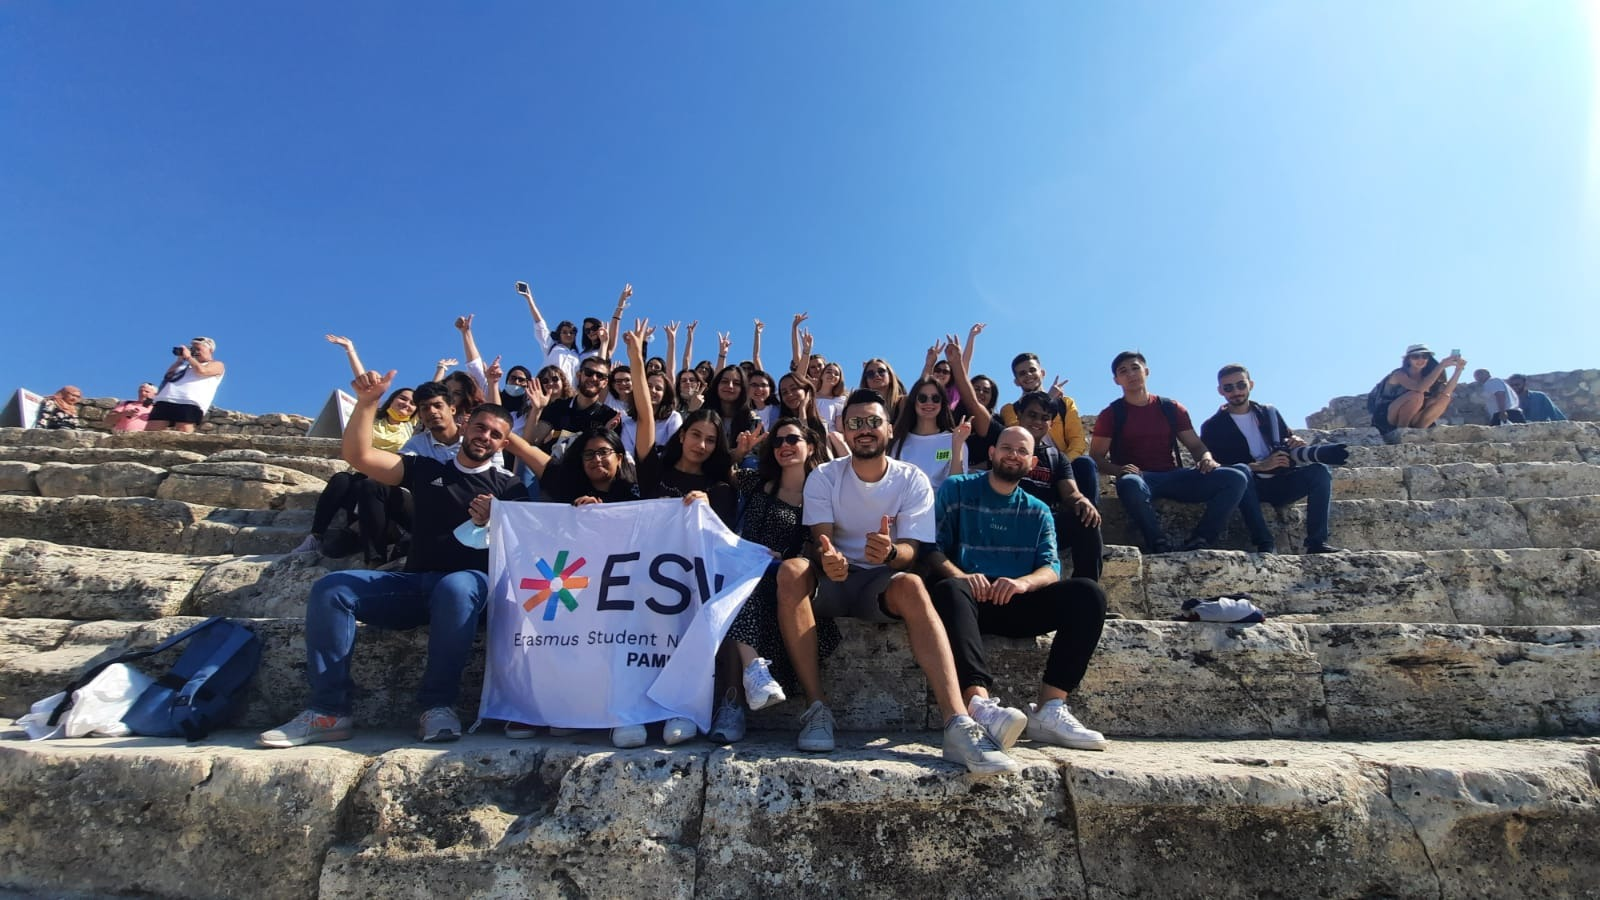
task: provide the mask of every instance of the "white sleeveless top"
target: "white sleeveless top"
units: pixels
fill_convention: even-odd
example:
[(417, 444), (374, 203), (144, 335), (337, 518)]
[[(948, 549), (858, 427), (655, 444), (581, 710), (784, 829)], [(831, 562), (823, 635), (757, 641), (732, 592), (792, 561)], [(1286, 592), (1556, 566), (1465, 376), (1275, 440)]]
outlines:
[(163, 384), (155, 398), (158, 402), (162, 401), (197, 406), (203, 413), (208, 412), (224, 376), (220, 374), (215, 376), (200, 376), (192, 365), (185, 368), (177, 380)]

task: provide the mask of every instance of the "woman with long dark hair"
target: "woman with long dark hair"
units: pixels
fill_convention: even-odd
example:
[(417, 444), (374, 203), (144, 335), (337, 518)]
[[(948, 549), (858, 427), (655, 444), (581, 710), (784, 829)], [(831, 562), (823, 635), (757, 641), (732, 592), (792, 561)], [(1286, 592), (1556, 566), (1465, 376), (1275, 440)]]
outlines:
[(873, 358), (864, 363), (859, 388), (877, 391), (884, 399), (884, 407), (891, 419), (898, 418), (905, 394), (904, 386), (888, 362), (880, 358)]
[(563, 372), (569, 385), (575, 381), (580, 358), (577, 342), (578, 329), (569, 319), (560, 321), (552, 334), (526, 284), (518, 281), (516, 290), (526, 299), (529, 310), (533, 318), (536, 339), (543, 354), (546, 366), (554, 365)]
[(753, 430), (759, 420), (750, 404), (745, 373), (739, 365), (726, 365), (716, 373), (707, 390), (706, 406), (715, 409), (721, 417), (724, 434), (730, 444), (741, 434)]
[(808, 379), (791, 373), (783, 376), (779, 381), (778, 401), (778, 418), (788, 417), (799, 419), (817, 435), (822, 437), (815, 448), (821, 462), (848, 455), (848, 450), (841, 438), (831, 430), (819, 411), (814, 387)]
[(676, 399), (664, 371), (652, 371), (646, 377), (647, 391), (633, 391), (629, 408), (623, 422), (621, 436), (625, 447), (635, 459), (639, 458), (636, 451), (638, 424), (638, 405), (642, 402), (649, 404), (655, 421), (655, 444), (664, 445), (683, 425), (683, 416), (677, 409)]
[(838, 362), (824, 362), (819, 371), (819, 378), (816, 384), (816, 401), (819, 414), (827, 425), (831, 434), (840, 432), (838, 419), (847, 398), (842, 370)]
[[(1391, 371), (1382, 384), (1379, 404), (1372, 416), (1373, 423), (1388, 443), (1399, 443), (1398, 428), (1426, 428), (1434, 424), (1447, 408), (1467, 362), (1457, 354), (1438, 361), (1426, 344), (1414, 344), (1408, 347), (1399, 367)], [(1455, 367), (1447, 381), (1443, 380), (1446, 368)]]
[(888, 450), (889, 456), (914, 464), (927, 475), (935, 492), (947, 477), (965, 472), (965, 442), (971, 430), (970, 422), (964, 419), (961, 423), (954, 422), (943, 387), (937, 379), (931, 376), (920, 379), (914, 384), (907, 400), (895, 418)]
[[(703, 408), (689, 414), (665, 445), (657, 445), (655, 431), (655, 409), (648, 404), (637, 408), (635, 456), (637, 463), (641, 496), (646, 499), (703, 495), (722, 522), (732, 528), (737, 511), (737, 497), (732, 484), (733, 457), (719, 415), (714, 409)], [(632, 366), (643, 372), (643, 339), (641, 327), (628, 332), (623, 336)]]

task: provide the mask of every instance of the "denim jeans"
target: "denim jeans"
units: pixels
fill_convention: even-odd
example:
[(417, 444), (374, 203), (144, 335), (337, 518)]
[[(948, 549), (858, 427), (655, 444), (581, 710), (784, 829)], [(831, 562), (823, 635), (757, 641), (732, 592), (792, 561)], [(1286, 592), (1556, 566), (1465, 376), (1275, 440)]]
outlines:
[(1080, 492), (1089, 498), (1092, 504), (1098, 507), (1100, 498), (1100, 482), (1097, 465), (1091, 457), (1084, 455), (1071, 460), (1070, 465), (1073, 479)]
[(1226, 524), (1229, 514), (1237, 508), (1251, 481), (1248, 466), (1221, 466), (1206, 475), (1193, 468), (1183, 468), (1162, 472), (1146, 472), (1118, 476), (1115, 483), (1117, 493), (1129, 517), (1144, 536), (1148, 548), (1155, 550), (1166, 545), (1154, 512), (1153, 500), (1165, 498), (1184, 503), (1205, 503), (1205, 510), (1191, 537), (1209, 544), (1216, 542)]
[(1326, 543), (1329, 536), (1329, 518), (1331, 503), (1331, 470), (1325, 464), (1310, 464), (1279, 471), (1270, 478), (1252, 477), (1246, 493), (1240, 502), (1239, 510), (1252, 539), (1258, 548), (1274, 542), (1261, 508), (1261, 502), (1276, 507), (1286, 505), (1302, 498), (1307, 498), (1305, 547), (1310, 547)]
[(421, 573), (350, 570), (332, 573), (317, 581), (310, 592), (305, 616), (307, 672), (311, 693), (308, 708), (319, 713), (344, 716), (351, 712), (350, 659), (356, 636), (357, 621), (387, 629), (404, 630), (426, 625), (429, 629), (427, 660), (416, 700), (422, 709), (453, 705), (459, 697), (461, 680), (487, 599), (489, 582), (485, 573), (474, 570)]

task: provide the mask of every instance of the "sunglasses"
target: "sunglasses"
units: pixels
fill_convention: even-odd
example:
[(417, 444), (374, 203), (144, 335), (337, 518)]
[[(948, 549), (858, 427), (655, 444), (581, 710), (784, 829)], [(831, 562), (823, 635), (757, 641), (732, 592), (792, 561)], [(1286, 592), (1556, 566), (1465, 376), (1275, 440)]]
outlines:
[(882, 416), (871, 415), (869, 416), (857, 416), (847, 417), (844, 421), (845, 427), (850, 430), (859, 430), (867, 428), (879, 428), (884, 424), (885, 420)]
[(1407, 359), (1426, 359), (1431, 357), (1432, 353), (1412, 353), (1407, 355)]
[(593, 461), (606, 459), (615, 454), (615, 451), (609, 448), (584, 450), (581, 454), (582, 459), (586, 461)]
[(604, 381), (609, 379), (609, 373), (601, 371), (586, 368), (581, 370), (581, 376), (587, 378), (591, 378)]
[(777, 445), (782, 445), (791, 446), (798, 445), (806, 440), (799, 434), (788, 434), (780, 436), (773, 436), (772, 441)]
[(943, 398), (937, 395), (923, 394), (918, 394), (915, 399), (915, 402), (920, 404), (925, 403), (938, 403), (943, 402)]
[(1220, 384), (1220, 389), (1225, 393), (1245, 392), (1248, 388), (1248, 383), (1242, 380), (1236, 382)]
[(879, 367), (877, 368), (868, 369), (864, 371), (864, 376), (876, 378), (877, 377), (887, 377), (889, 373), (888, 368)]
[(559, 385), (561, 381), (560, 377), (556, 376), (541, 376), (538, 380), (541, 385)]

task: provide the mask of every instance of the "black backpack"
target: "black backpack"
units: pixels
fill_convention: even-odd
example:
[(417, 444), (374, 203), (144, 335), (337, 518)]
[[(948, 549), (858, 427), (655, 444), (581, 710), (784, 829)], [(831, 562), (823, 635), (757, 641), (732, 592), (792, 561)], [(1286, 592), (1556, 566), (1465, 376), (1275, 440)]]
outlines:
[(1376, 416), (1384, 402), (1384, 394), (1390, 375), (1385, 375), (1374, 387), (1367, 396), (1366, 407), (1369, 416)]

